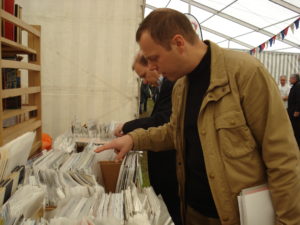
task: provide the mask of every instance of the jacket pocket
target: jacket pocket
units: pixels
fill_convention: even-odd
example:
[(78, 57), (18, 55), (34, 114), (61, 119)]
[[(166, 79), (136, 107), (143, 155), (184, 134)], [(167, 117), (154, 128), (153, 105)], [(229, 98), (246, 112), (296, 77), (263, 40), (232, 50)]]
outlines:
[(252, 152), (256, 147), (256, 143), (253, 137), (249, 128), (246, 123), (243, 113), (235, 111), (230, 111), (232, 112), (227, 112), (220, 116), (215, 119), (215, 125), (217, 132), (219, 144), (221, 150), (227, 157), (234, 158), (240, 158), (245, 156)]

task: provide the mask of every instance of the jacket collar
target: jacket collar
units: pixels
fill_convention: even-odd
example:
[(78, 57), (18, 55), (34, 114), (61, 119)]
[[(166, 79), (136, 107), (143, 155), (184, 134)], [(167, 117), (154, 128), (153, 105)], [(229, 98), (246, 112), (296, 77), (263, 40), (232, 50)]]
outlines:
[[(228, 84), (229, 82), (226, 69), (225, 64), (224, 50), (211, 41), (205, 41), (205, 43), (210, 45), (211, 53), (211, 74), (210, 83), (202, 104), (201, 109), (209, 102), (212, 101), (217, 101), (225, 95), (229, 93), (230, 92), (230, 88)], [(178, 83), (182, 83), (183, 85), (179, 85), (182, 89), (185, 97), (187, 95), (186, 94), (188, 86), (188, 81), (187, 76), (183, 76)]]
[(211, 75), (210, 84), (208, 88), (207, 92), (211, 92), (212, 91), (216, 88), (218, 87), (222, 87), (227, 86), (225, 85), (229, 83), (228, 78), (226, 71), (225, 63), (224, 58), (224, 54), (223, 49), (218, 46), (214, 43), (210, 41), (205, 41), (205, 43), (210, 45), (211, 53)]
[[(205, 43), (210, 45), (211, 53), (211, 74), (210, 83), (207, 92), (211, 92), (215, 88), (224, 86), (228, 83), (228, 79), (225, 66), (223, 49), (221, 48), (216, 44), (210, 41), (206, 40)], [(187, 76), (183, 76), (185, 77), (180, 78), (184, 84), (187, 84)]]

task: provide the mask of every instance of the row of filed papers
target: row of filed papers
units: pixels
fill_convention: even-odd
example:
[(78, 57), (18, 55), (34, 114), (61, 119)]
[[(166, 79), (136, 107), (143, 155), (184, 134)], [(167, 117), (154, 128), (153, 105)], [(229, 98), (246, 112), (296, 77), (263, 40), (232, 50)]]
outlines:
[[(45, 186), (47, 190), (46, 195), (47, 195), (46, 202), (46, 206), (53, 207), (57, 206), (58, 202), (67, 197), (77, 195), (80, 193), (85, 196), (87, 196), (94, 192), (94, 189), (99, 188), (103, 186), (102, 174), (100, 170), (99, 161), (110, 161), (115, 158), (115, 154), (113, 150), (107, 151), (100, 153), (95, 153), (94, 150), (97, 146), (90, 144), (81, 152), (76, 154), (75, 152), (69, 153), (58, 150), (44, 151), (40, 157), (31, 162), (27, 170), (28, 172), (28, 183), (40, 186)], [(124, 179), (131, 179), (130, 181), (126, 181), (125, 183), (136, 182), (135, 178), (131, 176), (129, 177), (124, 177)], [(125, 158), (131, 158), (138, 154), (137, 153)], [(124, 163), (128, 160), (126, 159)]]
[(25, 225), (29, 224), (50, 225), (74, 225), (78, 224), (113, 225), (172, 225), (173, 223), (165, 205), (160, 196), (158, 198), (152, 188), (148, 187), (139, 189), (133, 183), (125, 190), (123, 190), (119, 193), (106, 193), (102, 190), (96, 190), (90, 197), (74, 196), (61, 201), (56, 209), (49, 212), (44, 212), (44, 216), (37, 219), (33, 219), (36, 215), (43, 207), (43, 200), (46, 190), (40, 187), (29, 185), (22, 186), (16, 193), (3, 207), (0, 215), (4, 225)]
[[(60, 201), (71, 196), (90, 196), (97, 189), (103, 189), (103, 182), (101, 170), (98, 161), (110, 161), (115, 158), (115, 154), (113, 150), (96, 153), (93, 150), (97, 147), (93, 145), (88, 145), (85, 150), (79, 153), (68, 153), (60, 150), (44, 151), (40, 157), (31, 162), (30, 167), (28, 166), (26, 171), (25, 184), (28, 183), (46, 188), (46, 207), (56, 207), (59, 202)], [(142, 184), (142, 179), (140, 161), (140, 152), (130, 152), (122, 162), (117, 183), (116, 193), (124, 190), (129, 186), (131, 182), (135, 183), (139, 188)]]

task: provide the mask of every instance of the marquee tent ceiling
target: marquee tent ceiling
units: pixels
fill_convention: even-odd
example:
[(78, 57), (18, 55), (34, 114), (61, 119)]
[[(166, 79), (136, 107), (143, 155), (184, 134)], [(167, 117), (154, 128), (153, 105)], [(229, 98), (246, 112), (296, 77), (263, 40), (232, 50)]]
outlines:
[[(196, 17), (199, 22), (202, 29), (203, 39), (208, 39), (214, 41), (223, 47), (250, 50), (256, 48), (256, 50), (263, 46), (265, 51), (289, 52), (300, 53), (300, 23), (297, 30), (296, 24), (300, 16), (300, 0), (145, 0), (145, 16), (147, 16), (150, 12), (156, 8), (161, 8), (165, 7), (175, 9), (183, 13), (189, 13)], [(270, 47), (270, 40), (276, 36), (276, 39)]]

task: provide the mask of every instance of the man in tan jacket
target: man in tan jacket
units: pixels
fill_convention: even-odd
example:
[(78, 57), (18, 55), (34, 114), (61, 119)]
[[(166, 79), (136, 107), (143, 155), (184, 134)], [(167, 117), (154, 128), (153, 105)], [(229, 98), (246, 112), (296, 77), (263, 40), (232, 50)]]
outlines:
[(177, 80), (172, 96), (172, 113), (170, 122), (157, 128), (141, 129), (136, 130), (97, 149), (96, 153), (113, 147), (119, 153), (116, 160), (121, 160), (129, 150), (142, 150), (151, 149), (157, 151), (175, 148), (177, 155), (177, 174), (179, 185), (179, 191), (183, 216), (186, 225), (207, 225), (212, 224), (235, 225), (240, 224), (237, 196), (242, 189), (262, 184), (267, 183), (270, 190), (276, 216), (276, 225), (300, 225), (300, 162), (298, 149), (287, 113), (283, 106), (277, 85), (269, 73), (259, 61), (247, 54), (221, 48), (209, 41), (200, 41), (190, 24), (189, 20), (182, 14), (172, 9), (157, 9), (148, 15), (139, 26), (136, 35), (136, 39), (151, 69), (156, 70), (172, 81)]

